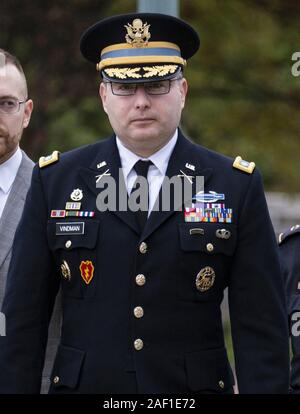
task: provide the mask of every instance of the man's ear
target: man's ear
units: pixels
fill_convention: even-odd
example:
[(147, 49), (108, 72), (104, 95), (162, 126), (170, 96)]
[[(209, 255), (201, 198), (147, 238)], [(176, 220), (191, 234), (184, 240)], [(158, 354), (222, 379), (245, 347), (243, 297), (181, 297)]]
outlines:
[(184, 77), (181, 81), (180, 88), (181, 97), (182, 105), (182, 109), (183, 109), (185, 105), (185, 101), (188, 90), (188, 84), (186, 79)]
[(23, 123), (23, 128), (27, 128), (29, 124), (31, 117), (31, 116), (33, 109), (33, 102), (30, 98), (25, 104), (24, 114)]
[(107, 86), (103, 83), (105, 82), (101, 82), (99, 88), (99, 96), (102, 102), (102, 105), (105, 112), (107, 113), (106, 105), (107, 91)]

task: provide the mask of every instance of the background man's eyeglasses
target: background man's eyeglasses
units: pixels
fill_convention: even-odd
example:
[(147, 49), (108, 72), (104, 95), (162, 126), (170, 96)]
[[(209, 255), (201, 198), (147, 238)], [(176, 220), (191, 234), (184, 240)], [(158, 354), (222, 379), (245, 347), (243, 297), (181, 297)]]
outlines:
[(111, 84), (111, 89), (113, 94), (119, 96), (129, 96), (135, 94), (139, 86), (143, 86), (145, 92), (149, 95), (162, 95), (170, 93), (171, 82), (182, 79), (182, 76), (176, 78), (165, 80), (149, 82), (141, 83), (124, 83), (110, 82), (105, 80), (102, 82)]
[(27, 102), (27, 99), (23, 101), (19, 101), (18, 99), (12, 98), (0, 98), (0, 113), (9, 114), (14, 114), (20, 111), (20, 105)]

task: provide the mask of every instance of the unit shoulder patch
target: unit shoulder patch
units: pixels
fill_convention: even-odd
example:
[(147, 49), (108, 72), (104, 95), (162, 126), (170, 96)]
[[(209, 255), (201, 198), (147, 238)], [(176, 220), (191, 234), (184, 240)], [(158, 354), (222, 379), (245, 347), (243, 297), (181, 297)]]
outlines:
[(237, 156), (234, 161), (233, 163), (233, 167), (240, 170), (245, 172), (249, 174), (252, 174), (255, 168), (255, 163), (253, 162), (249, 162), (245, 160), (242, 159), (241, 156)]
[(291, 236), (297, 234), (295, 233), (300, 233), (300, 225), (298, 224), (291, 227), (291, 228), (284, 232), (279, 234), (278, 240), (278, 244), (280, 245)]
[(52, 154), (45, 157), (44, 156), (40, 157), (39, 162), (39, 167), (42, 168), (43, 168), (58, 161), (59, 161), (59, 156), (60, 152), (58, 151), (53, 151), (53, 153)]

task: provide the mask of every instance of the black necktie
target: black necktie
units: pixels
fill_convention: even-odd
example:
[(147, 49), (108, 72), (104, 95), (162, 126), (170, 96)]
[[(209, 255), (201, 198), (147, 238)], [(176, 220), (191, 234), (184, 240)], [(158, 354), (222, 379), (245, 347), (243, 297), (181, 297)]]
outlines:
[[(147, 176), (149, 168), (152, 163), (151, 161), (146, 161), (140, 160), (138, 161), (137, 161), (133, 168), (136, 172), (138, 176), (142, 176), (143, 177), (147, 180)], [(139, 209), (135, 212), (140, 229), (141, 233), (146, 223), (148, 216), (148, 208), (145, 212)], [(149, 185), (148, 185), (147, 190), (148, 197), (148, 201), (147, 205), (149, 209)], [(133, 187), (133, 189), (134, 189), (136, 185), (136, 181)]]

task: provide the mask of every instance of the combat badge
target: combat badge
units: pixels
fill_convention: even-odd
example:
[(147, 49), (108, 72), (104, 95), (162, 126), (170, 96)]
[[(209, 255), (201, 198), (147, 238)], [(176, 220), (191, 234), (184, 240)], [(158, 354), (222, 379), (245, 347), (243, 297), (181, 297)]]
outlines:
[(214, 269), (208, 266), (202, 269), (201, 269), (196, 278), (196, 287), (200, 292), (204, 292), (208, 290), (213, 286), (215, 279), (215, 273)]
[(204, 191), (200, 191), (192, 198), (194, 198), (196, 202), (205, 203), (214, 203), (219, 200), (225, 200), (225, 196), (224, 194), (220, 194), (214, 191), (210, 191), (207, 193), (202, 192)]
[(79, 267), (81, 274), (81, 276), (86, 284), (89, 284), (93, 278), (94, 274), (94, 266), (92, 262), (88, 260), (86, 261), (81, 261), (81, 263)]

